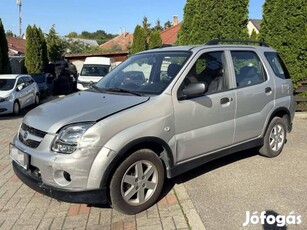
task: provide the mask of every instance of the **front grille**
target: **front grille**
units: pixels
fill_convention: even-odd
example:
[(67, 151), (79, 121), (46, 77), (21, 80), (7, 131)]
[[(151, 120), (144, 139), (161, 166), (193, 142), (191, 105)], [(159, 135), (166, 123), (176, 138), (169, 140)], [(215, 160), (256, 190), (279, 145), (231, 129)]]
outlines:
[(37, 148), (39, 146), (40, 142), (32, 140), (28, 140), (30, 139), (24, 140), (24, 139), (20, 133), (19, 134), (19, 140), (25, 145), (32, 148)]
[(19, 135), (18, 136), (20, 141), (25, 145), (31, 148), (37, 148), (47, 133), (29, 126), (23, 123), (22, 123), (21, 127), (19, 131)]
[(35, 136), (42, 137), (40, 138), (44, 138), (44, 137), (47, 133), (42, 131), (29, 126), (23, 123), (22, 122), (21, 129), (25, 130), (23, 131), (27, 131), (31, 134)]

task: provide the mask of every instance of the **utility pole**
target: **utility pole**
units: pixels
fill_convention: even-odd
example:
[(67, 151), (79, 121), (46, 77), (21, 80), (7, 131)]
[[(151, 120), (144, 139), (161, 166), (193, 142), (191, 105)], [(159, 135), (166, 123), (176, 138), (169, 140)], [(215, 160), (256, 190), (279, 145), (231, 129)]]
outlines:
[(22, 38), (22, 21), (21, 12), (22, 0), (16, 0), (17, 5), (19, 9), (19, 37)]

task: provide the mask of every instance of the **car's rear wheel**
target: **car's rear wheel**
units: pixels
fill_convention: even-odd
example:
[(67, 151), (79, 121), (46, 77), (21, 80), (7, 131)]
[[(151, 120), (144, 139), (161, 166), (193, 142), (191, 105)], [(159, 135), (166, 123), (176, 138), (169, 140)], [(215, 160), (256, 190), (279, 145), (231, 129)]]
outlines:
[(164, 183), (164, 169), (163, 164), (157, 155), (152, 151), (148, 149), (143, 149), (135, 152), (123, 161), (116, 170), (111, 180), (110, 187), (110, 198), (112, 207), (117, 210), (126, 214), (136, 214), (152, 206), (158, 199)]
[(13, 114), (15, 115), (19, 115), (20, 111), (20, 105), (18, 101), (15, 101), (13, 105)]
[(274, 157), (278, 156), (281, 152), (283, 148), (286, 141), (286, 134), (287, 132), (286, 119), (285, 119), (278, 117), (274, 117), (270, 123), (266, 131), (264, 138), (264, 145), (260, 148), (259, 153), (264, 156), (269, 157)]

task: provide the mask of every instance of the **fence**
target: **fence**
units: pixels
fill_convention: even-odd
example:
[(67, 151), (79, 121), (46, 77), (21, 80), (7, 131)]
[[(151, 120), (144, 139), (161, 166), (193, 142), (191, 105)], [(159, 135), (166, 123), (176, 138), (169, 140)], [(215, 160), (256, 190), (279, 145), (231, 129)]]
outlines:
[[(296, 105), (296, 111), (307, 111), (307, 80), (301, 82), (301, 86), (294, 91), (294, 96), (297, 104)], [(302, 93), (304, 93), (304, 96), (298, 95)]]

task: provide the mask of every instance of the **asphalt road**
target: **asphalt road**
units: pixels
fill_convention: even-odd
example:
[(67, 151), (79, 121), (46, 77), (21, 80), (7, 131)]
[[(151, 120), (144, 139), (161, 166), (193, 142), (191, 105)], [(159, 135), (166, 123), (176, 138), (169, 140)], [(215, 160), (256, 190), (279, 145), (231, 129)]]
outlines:
[[(230, 230), (235, 229), (307, 229), (307, 114), (295, 117), (293, 130), (287, 137), (288, 141), (284, 148), (282, 153), (278, 157), (269, 159), (258, 155), (254, 150), (239, 152), (235, 154), (215, 161), (202, 166), (176, 179), (178, 183), (183, 182), (207, 230), (225, 229)], [(249, 224), (245, 228), (242, 226), (246, 219), (246, 213), (248, 210), (252, 214), (257, 211), (256, 215), (259, 217), (262, 211), (266, 211), (266, 215), (272, 215), (276, 216), (281, 215), (287, 216), (292, 213), (295, 217), (295, 223), (299, 222), (297, 218), (301, 216), (302, 223), (295, 225), (292, 219), (288, 219), (289, 223), (284, 227), (278, 228), (270, 226), (267, 224)], [(253, 221), (257, 221), (256, 217)]]

